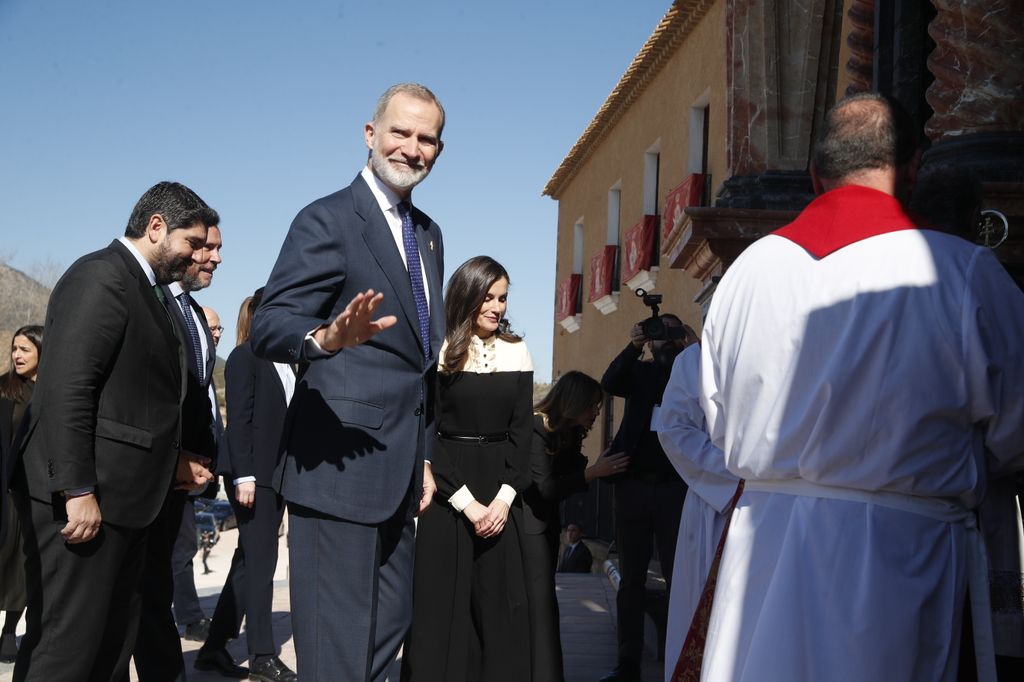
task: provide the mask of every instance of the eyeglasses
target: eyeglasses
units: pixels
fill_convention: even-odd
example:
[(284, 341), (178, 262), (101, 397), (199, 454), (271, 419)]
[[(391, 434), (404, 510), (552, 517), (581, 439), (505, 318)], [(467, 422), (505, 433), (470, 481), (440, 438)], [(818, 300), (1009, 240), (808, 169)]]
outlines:
[(211, 326), (210, 329), (211, 332), (223, 332), (225, 328), (224, 327), (220, 325), (215, 325), (217, 326)]

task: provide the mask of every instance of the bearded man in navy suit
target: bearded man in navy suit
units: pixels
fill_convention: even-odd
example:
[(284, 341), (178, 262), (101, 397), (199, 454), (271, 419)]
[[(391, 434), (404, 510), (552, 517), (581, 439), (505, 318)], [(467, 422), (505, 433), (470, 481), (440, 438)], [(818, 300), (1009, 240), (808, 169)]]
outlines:
[(444, 337), (442, 290), (443, 250), (439, 226), (411, 204), (411, 189), (427, 176), (441, 151), (444, 110), (432, 92), (419, 84), (394, 85), (383, 94), (364, 133), (370, 160), (349, 186), (309, 205), (294, 219), (253, 322), (252, 342), (256, 354), (272, 361), (299, 364), (298, 382), (288, 412), (274, 483), (287, 501), (290, 521), (291, 607), (299, 676), (302, 682), (384, 680), (407, 631), (411, 618), (414, 515), (428, 508), (435, 488), (429, 462), (435, 430), (431, 399), (437, 354)]

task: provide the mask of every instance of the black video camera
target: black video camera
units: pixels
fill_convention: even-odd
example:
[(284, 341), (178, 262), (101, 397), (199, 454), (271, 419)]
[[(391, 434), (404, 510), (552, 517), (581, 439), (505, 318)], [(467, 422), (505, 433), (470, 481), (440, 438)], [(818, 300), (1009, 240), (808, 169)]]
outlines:
[(642, 298), (644, 304), (650, 308), (652, 312), (651, 317), (641, 322), (641, 327), (644, 337), (649, 340), (686, 339), (686, 329), (682, 326), (666, 326), (664, 322), (660, 317), (659, 307), (664, 297), (660, 294), (648, 294), (643, 288), (638, 288), (635, 292), (636, 296)]

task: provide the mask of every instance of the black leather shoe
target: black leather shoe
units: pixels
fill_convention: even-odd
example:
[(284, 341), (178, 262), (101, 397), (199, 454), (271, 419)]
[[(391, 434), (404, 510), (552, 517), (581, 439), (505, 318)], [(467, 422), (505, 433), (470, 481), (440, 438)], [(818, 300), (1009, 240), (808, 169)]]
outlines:
[(620, 664), (607, 675), (601, 678), (599, 682), (642, 682), (641, 674), (638, 668), (631, 666), (625, 666)]
[(211, 619), (207, 618), (203, 618), (198, 621), (186, 625), (184, 635), (184, 639), (192, 641), (205, 642), (209, 634)]
[(288, 668), (277, 656), (274, 656), (263, 659), (259, 659), (251, 664), (249, 675), (249, 680), (255, 680), (261, 682), (298, 682), (298, 678), (295, 672)]
[(15, 632), (4, 632), (0, 637), (0, 662), (9, 663), (13, 663), (16, 659), (18, 650), (16, 636)]
[(222, 676), (239, 679), (244, 679), (250, 674), (247, 668), (236, 665), (230, 655), (224, 648), (211, 651), (200, 649), (193, 666), (198, 670), (218, 672)]

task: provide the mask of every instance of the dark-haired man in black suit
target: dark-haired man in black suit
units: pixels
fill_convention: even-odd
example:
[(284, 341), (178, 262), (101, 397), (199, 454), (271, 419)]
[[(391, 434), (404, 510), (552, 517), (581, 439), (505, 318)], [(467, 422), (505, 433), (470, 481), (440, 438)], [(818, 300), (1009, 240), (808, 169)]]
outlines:
[[(175, 596), (174, 555), (184, 516), (192, 515), (192, 557), (197, 549), (194, 525), (194, 507), (187, 491), (175, 490), (169, 494), (158, 517), (148, 528), (142, 583), (142, 609), (146, 617), (141, 619), (134, 654), (135, 666), (142, 682), (182, 682), (186, 679), (181, 643), (171, 608)], [(216, 429), (210, 385), (215, 359), (213, 338), (200, 305), (191, 297), (191, 293), (208, 287), (221, 260), (222, 236), (218, 225), (210, 225), (203, 247), (195, 252), (192, 261), (180, 281), (161, 286), (169, 314), (183, 343), (187, 367), (187, 390), (182, 404), (181, 441), (184, 450), (210, 460), (215, 459), (217, 448)]]
[(566, 534), (567, 544), (563, 552), (557, 571), (565, 573), (591, 573), (593, 561), (592, 553), (582, 539), (582, 531), (579, 525), (571, 522), (566, 528)]
[(186, 376), (182, 345), (165, 308), (158, 285), (180, 279), (207, 237), (207, 227), (218, 222), (217, 214), (191, 190), (178, 183), (162, 182), (149, 189), (136, 204), (122, 239), (73, 263), (51, 293), (46, 319), (47, 340), (13, 488), (24, 525), (28, 596), (27, 628), (13, 675), (17, 681), (116, 680), (126, 675), (140, 616), (140, 579), (147, 527), (156, 519), (173, 485), (195, 487), (210, 481), (211, 473), (180, 447), (180, 414)]

